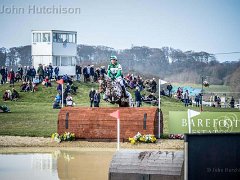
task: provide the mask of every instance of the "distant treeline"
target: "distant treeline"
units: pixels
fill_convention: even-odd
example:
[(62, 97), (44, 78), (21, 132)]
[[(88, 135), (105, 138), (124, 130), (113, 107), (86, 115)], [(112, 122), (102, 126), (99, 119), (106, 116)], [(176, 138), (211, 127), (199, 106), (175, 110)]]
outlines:
[[(202, 76), (206, 77), (210, 84), (229, 85), (231, 86), (233, 91), (240, 91), (240, 61), (231, 61), (220, 63), (215, 57), (215, 56), (206, 52), (200, 52), (188, 51), (184, 52), (178, 49), (166, 47), (158, 48), (151, 48), (143, 46), (141, 47), (132, 47), (131, 49), (117, 50), (109, 47), (103, 46), (77, 45), (77, 62), (83, 65), (91, 64), (102, 65), (107, 65), (109, 62), (109, 57), (112, 55), (117, 55), (120, 63), (122, 64), (125, 74), (129, 72), (134, 72), (142, 75), (159, 77), (166, 80), (174, 82), (182, 82), (201, 83), (201, 78)], [(0, 48), (0, 65), (3, 66), (7, 65), (14, 68), (19, 64), (26, 66), (31, 66), (32, 61), (31, 56), (31, 45), (26, 45), (28, 46), (14, 47), (8, 49), (4, 48)]]

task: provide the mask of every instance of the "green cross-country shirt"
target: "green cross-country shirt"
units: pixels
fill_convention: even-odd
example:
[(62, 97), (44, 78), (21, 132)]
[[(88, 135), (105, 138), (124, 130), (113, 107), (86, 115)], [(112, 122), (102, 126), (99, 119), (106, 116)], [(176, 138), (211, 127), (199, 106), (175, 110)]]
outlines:
[(118, 63), (114, 64), (111, 63), (110, 65), (109, 63), (107, 75), (111, 78), (114, 79), (121, 76), (122, 74), (122, 66), (119, 64)]

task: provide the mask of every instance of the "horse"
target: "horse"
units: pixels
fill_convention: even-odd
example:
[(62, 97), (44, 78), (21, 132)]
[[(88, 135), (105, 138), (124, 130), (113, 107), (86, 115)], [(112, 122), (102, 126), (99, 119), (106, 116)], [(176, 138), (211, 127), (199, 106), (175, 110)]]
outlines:
[(103, 99), (108, 102), (112, 103), (113, 104), (118, 104), (120, 108), (121, 107), (130, 107), (132, 98), (131, 99), (131, 95), (128, 91), (127, 93), (128, 97), (126, 99), (124, 96), (122, 88), (119, 82), (116, 81), (111, 79), (111, 78), (106, 75), (105, 74), (104, 79), (99, 80), (99, 92), (105, 93), (104, 94)]

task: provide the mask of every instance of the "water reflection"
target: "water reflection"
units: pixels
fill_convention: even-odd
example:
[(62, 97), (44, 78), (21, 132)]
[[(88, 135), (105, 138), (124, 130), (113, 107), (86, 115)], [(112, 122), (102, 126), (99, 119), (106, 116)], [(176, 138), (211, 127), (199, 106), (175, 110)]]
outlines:
[(88, 152), (80, 151), (56, 151), (52, 153), (45, 153), (23, 154), (0, 154), (0, 180), (19, 179), (33, 179), (37, 180), (44, 179), (52, 180), (59, 179), (63, 180), (68, 179), (74, 179), (93, 180), (97, 179), (100, 180), (104, 180), (108, 179), (108, 171), (111, 160), (114, 152), (108, 152), (92, 151)]

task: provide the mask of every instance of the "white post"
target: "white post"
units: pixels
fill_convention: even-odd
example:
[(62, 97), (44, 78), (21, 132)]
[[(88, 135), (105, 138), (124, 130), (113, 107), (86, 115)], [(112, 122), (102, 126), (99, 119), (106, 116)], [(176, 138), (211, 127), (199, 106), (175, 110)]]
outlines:
[(120, 119), (117, 119), (117, 151), (121, 150), (120, 149)]
[(159, 79), (159, 109), (158, 122), (158, 137), (160, 140), (160, 129), (161, 115), (161, 110), (160, 112), (161, 108), (160, 110), (161, 105), (160, 107), (161, 98), (160, 94), (161, 88), (160, 90), (161, 86), (161, 79)]
[(190, 109), (188, 109), (188, 129), (190, 134), (191, 132), (191, 123), (190, 120), (191, 122), (190, 118), (191, 120), (190, 113)]
[(63, 107), (63, 83), (62, 85), (62, 109)]
[(185, 142), (184, 145), (184, 157), (185, 155), (184, 162), (184, 180), (188, 180), (188, 142)]

